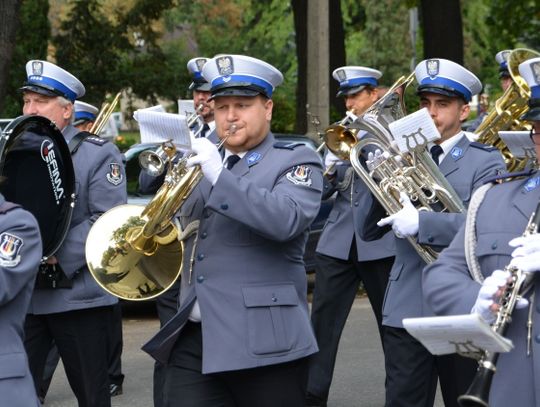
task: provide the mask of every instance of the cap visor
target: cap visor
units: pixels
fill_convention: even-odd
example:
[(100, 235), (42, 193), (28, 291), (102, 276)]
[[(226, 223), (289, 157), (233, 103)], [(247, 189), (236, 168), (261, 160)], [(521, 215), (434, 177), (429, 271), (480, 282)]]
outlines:
[(22, 87), (18, 89), (23, 92), (27, 91), (36, 93), (51, 97), (55, 97), (62, 96), (56, 92), (36, 85), (25, 85)]
[(360, 92), (366, 88), (366, 85), (362, 85), (354, 87), (340, 90), (339, 90), (336, 95), (336, 97), (352, 95)]
[(250, 89), (230, 88), (223, 88), (212, 93), (210, 100), (217, 98), (215, 97), (228, 96), (254, 97), (258, 95), (266, 96), (264, 94), (255, 90)]
[(417, 92), (418, 95), (425, 93), (431, 93), (438, 94), (450, 97), (459, 97), (463, 99), (468, 102), (466, 98), (460, 93), (455, 90), (448, 88), (432, 86), (428, 86), (424, 85), (418, 87)]

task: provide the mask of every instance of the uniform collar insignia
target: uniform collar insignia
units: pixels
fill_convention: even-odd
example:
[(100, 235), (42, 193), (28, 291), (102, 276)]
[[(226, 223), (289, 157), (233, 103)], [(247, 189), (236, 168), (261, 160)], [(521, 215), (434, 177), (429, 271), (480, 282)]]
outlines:
[(21, 259), (20, 255), (20, 251), (24, 243), (22, 239), (10, 233), (5, 232), (0, 235), (0, 267), (13, 267), (19, 264)]
[(540, 176), (536, 176), (536, 177), (529, 179), (526, 183), (524, 187), (525, 192), (529, 192), (537, 188), (540, 184)]
[(257, 152), (253, 152), (249, 154), (247, 158), (247, 162), (248, 166), (251, 166), (258, 162), (262, 157), (263, 156), (259, 153)]
[(451, 155), (455, 161), (456, 160), (459, 159), (463, 154), (463, 150), (459, 147), (455, 146), (451, 151)]

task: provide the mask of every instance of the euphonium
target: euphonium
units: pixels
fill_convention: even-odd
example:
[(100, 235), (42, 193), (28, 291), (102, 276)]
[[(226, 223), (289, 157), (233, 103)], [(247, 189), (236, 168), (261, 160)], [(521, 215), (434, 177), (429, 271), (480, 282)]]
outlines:
[[(507, 284), (505, 289), (499, 300), (499, 308), (496, 319), (492, 327), (495, 332), (504, 336), (512, 318), (512, 314), (519, 298), (523, 296), (531, 286), (533, 274), (524, 272), (516, 267), (508, 265), (504, 268), (511, 273), (511, 282)], [(499, 354), (483, 351), (479, 362), (479, 366), (477, 372), (473, 381), (466, 393), (457, 399), (461, 407), (489, 407), (489, 394), (493, 377), (496, 371), (496, 365)], [(540, 218), (540, 202), (530, 218), (523, 235), (524, 236), (538, 233)]]
[(357, 137), (358, 129), (349, 127), (359, 118), (355, 114), (354, 108), (350, 111), (347, 111), (345, 117), (340, 122), (333, 124), (326, 128), (323, 138), (324, 144), (335, 155), (343, 160), (348, 160), (353, 146), (358, 142)]
[(512, 155), (509, 149), (499, 136), (498, 132), (505, 130), (522, 130), (527, 129), (527, 124), (518, 119), (528, 110), (528, 102), (530, 95), (530, 90), (525, 80), (520, 76), (518, 68), (520, 63), (532, 58), (540, 56), (540, 54), (532, 50), (519, 48), (512, 51), (508, 58), (508, 69), (512, 78), (512, 83), (495, 103), (495, 105), (475, 132), (478, 136), (477, 142), (493, 146), (499, 149), (504, 158), (509, 171), (515, 171), (522, 170), (527, 162), (525, 159), (518, 159)]
[[(432, 211), (435, 206), (438, 211), (455, 212), (461, 212), (465, 210), (461, 200), (452, 187), (441, 173), (425, 148), (426, 144), (419, 144), (414, 150), (407, 153), (400, 153), (393, 145), (394, 140), (389, 129), (390, 123), (405, 116), (403, 97), (406, 87), (414, 80), (414, 72), (407, 77), (400, 77), (388, 92), (365, 112), (356, 123), (357, 127), (368, 132), (372, 137), (364, 137), (353, 146), (350, 155), (350, 161), (353, 168), (358, 175), (366, 184), (374, 196), (381, 204), (389, 214), (394, 214), (403, 208), (400, 202), (400, 192), (405, 192), (418, 210), (425, 210)], [(382, 154), (375, 168), (368, 172), (360, 162), (360, 152), (369, 145), (381, 150)], [(418, 244), (414, 239), (409, 237), (408, 240), (425, 262), (429, 264), (437, 258), (437, 253), (429, 247)]]
[[(121, 205), (106, 212), (94, 223), (88, 235), (86, 246), (86, 259), (91, 274), (101, 287), (114, 296), (127, 300), (144, 300), (158, 296), (169, 288), (180, 275), (184, 247), (182, 239), (190, 235), (191, 231), (180, 231), (172, 220), (203, 176), (200, 166), (187, 167), (187, 155), (173, 165), (169, 160), (167, 164), (169, 168), (163, 184), (154, 197), (145, 207), (137, 205)], [(218, 147), (222, 145), (226, 138), (237, 129), (233, 124)], [(168, 157), (173, 157), (177, 153), (171, 143)]]

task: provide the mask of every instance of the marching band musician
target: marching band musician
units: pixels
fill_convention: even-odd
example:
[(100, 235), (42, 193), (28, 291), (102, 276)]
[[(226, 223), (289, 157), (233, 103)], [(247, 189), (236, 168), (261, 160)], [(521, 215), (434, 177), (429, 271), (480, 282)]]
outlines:
[(195, 155), (189, 158), (188, 165), (200, 165), (204, 177), (179, 211), (178, 218), (183, 230), (198, 224), (197, 232), (186, 237), (178, 313), (142, 348), (166, 366), (164, 396), (164, 406), (202, 407), (207, 406), (267, 407), (304, 405), (307, 357), (318, 350), (309, 319), (303, 254), (309, 227), (319, 209), (323, 182), (320, 159), (315, 152), (302, 144), (276, 141), (270, 130), (273, 105), (272, 92), (283, 80), (282, 74), (266, 62), (246, 56), (221, 54), (208, 61), (203, 68), (203, 77), (210, 83), (218, 136), (225, 142), (223, 151), (206, 138), (194, 139), (191, 145)]
[(90, 131), (93, 125), (97, 118), (98, 112), (99, 114), (99, 109), (91, 104), (76, 100), (74, 104), (74, 117), (73, 126), (74, 126), (81, 131)]
[(57, 273), (50, 273), (36, 284), (25, 324), (25, 344), (35, 385), (39, 385), (45, 361), (53, 339), (56, 344), (64, 365), (68, 380), (80, 406), (110, 406), (110, 392), (107, 371), (107, 336), (102, 333), (106, 331), (111, 308), (118, 300), (100, 288), (87, 269), (84, 246), (88, 232), (95, 219), (109, 209), (127, 201), (125, 174), (121, 155), (115, 145), (85, 132), (80, 132), (72, 124), (75, 99), (82, 97), (86, 91), (83, 84), (69, 72), (47, 61), (32, 60), (26, 64), (27, 80), (22, 89), (24, 114), (44, 116), (55, 123), (62, 132), (68, 144), (74, 165), (76, 188), (76, 203), (67, 235), (56, 255), (49, 259), (49, 266), (55, 269)]
[[(358, 231), (362, 229), (366, 214), (372, 203), (373, 198), (367, 187), (354, 172), (348, 161), (344, 163), (329, 150), (325, 158), (328, 180), (325, 184), (323, 198), (329, 197), (337, 191), (336, 198), (331, 212), (321, 234), (316, 251), (317, 270), (315, 287), (313, 297), (311, 318), (320, 352), (310, 357), (309, 372), (306, 401), (308, 406), (325, 406), (331, 384), (340, 337), (361, 281), (362, 282), (375, 315), (381, 336), (382, 305), (389, 274), (394, 258), (394, 240), (390, 231), (381, 239), (371, 242), (362, 241)], [(380, 71), (370, 68), (358, 66), (346, 66), (334, 70), (333, 77), (341, 83), (337, 96), (344, 96), (347, 111), (353, 111), (355, 115), (360, 115), (378, 99), (378, 80), (382, 75)], [(366, 133), (362, 132), (356, 136), (359, 140)]]
[[(449, 244), (465, 218), (465, 214), (418, 211), (406, 195), (402, 194), (401, 201), (403, 208), (396, 213), (380, 220), (377, 224), (381, 229), (371, 237), (377, 237), (391, 226), (396, 236), (396, 259), (390, 275), (383, 308), (384, 342), (386, 374), (386, 406), (433, 406), (438, 374), (445, 406), (457, 406), (457, 396), (466, 390), (472, 380), (477, 365), (470, 360), (456, 355), (435, 357), (403, 328), (402, 320), (406, 318), (432, 315), (432, 311), (422, 296), (421, 276), (425, 263), (413, 247), (405, 238), (409, 236), (415, 238), (418, 243), (440, 250)], [(419, 84), (417, 91), (421, 108), (427, 108), (441, 136), (435, 145), (431, 147), (431, 153), (441, 172), (456, 191), (463, 203), (467, 206), (472, 192), (488, 178), (505, 169), (505, 164), (498, 150), (470, 141), (466, 133), (461, 130), (461, 124), (469, 114), (471, 97), (481, 91), (481, 84), (476, 76), (458, 64), (444, 59), (428, 59), (419, 63), (414, 71)], [(366, 237), (376, 228), (364, 230)]]
[(38, 223), (32, 214), (19, 206), (6, 201), (0, 193), (0, 346), (2, 350), (0, 357), (0, 393), (2, 397), (2, 404), (14, 407), (40, 406), (35, 390), (24, 347), (23, 321), (30, 303), (37, 271), (42, 255), (42, 245)]
[[(522, 237), (529, 218), (540, 200), (540, 173), (536, 170), (526, 173), (517, 173), (499, 177), (498, 182), (487, 185), (490, 189), (479, 191), (473, 198), (474, 203), (469, 209), (469, 217), (476, 213), (476, 225), (473, 230), (475, 237), (475, 252), (484, 283), (473, 280), (465, 254), (465, 245), (471, 247), (470, 238), (465, 239), (465, 227), (462, 227), (451, 244), (436, 261), (424, 269), (423, 286), (425, 297), (437, 315), (449, 315), (476, 312), (491, 324), (495, 319), (498, 298), (509, 277), (509, 272), (503, 269), (508, 265), (515, 266), (525, 272), (534, 273), (540, 270), (540, 244), (539, 233)], [(519, 308), (513, 312), (511, 322), (505, 336), (512, 340), (514, 347), (512, 351), (500, 354), (490, 390), (489, 405), (493, 407), (511, 406), (534, 407), (540, 403), (540, 386), (537, 378), (540, 367), (538, 350), (540, 342), (540, 308), (537, 300), (540, 296), (538, 278), (535, 273), (533, 288), (526, 295), (527, 299), (519, 302)], [(527, 82), (531, 90), (530, 109), (521, 119), (531, 121), (534, 125), (531, 136), (535, 144), (536, 155), (540, 158), (540, 58), (534, 58), (521, 63), (519, 67), (520, 74)], [(532, 321), (532, 332), (527, 331), (528, 321)]]
[[(217, 136), (215, 132), (214, 110), (212, 101), (211, 99), (210, 84), (206, 81), (202, 75), (202, 68), (209, 58), (201, 57), (197, 57), (188, 61), (187, 68), (192, 77), (192, 82), (189, 86), (188, 90), (192, 91), (193, 102), (194, 108), (204, 122), (202, 129), (196, 128), (192, 130), (199, 133), (199, 137), (208, 137), (213, 141), (217, 141)], [(148, 174), (142, 170), (139, 177), (139, 184), (138, 191), (142, 194), (152, 194), (156, 193), (163, 183), (166, 173), (155, 177)], [(166, 312), (166, 321), (173, 315)], [(198, 121), (197, 126), (202, 125)], [(202, 109), (197, 109), (202, 105)]]
[(502, 50), (497, 53), (495, 57), (496, 60), (499, 65), (499, 75), (501, 87), (504, 92), (512, 84), (513, 80), (509, 71), (508, 66), (508, 59), (510, 54), (513, 50)]

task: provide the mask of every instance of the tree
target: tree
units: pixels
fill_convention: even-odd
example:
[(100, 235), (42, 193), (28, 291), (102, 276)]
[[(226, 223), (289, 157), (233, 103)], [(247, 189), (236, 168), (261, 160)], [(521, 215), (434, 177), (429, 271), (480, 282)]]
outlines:
[(442, 1), (420, 0), (420, 9), (423, 26), (424, 54), (424, 58), (445, 58), (463, 65), (463, 36), (460, 0), (448, 0)]
[[(18, 90), (26, 80), (25, 64), (32, 59), (46, 59), (48, 40), (50, 36), (50, 26), (47, 16), (49, 9), (48, 0), (25, 0), (20, 7), (18, 18), (20, 22), (18, 27), (15, 39), (11, 43), (14, 47), (12, 61), (9, 71), (4, 73), (8, 77), (7, 91), (4, 98), (0, 95), (0, 101), (4, 100), (3, 106), (0, 110), (2, 117), (15, 117), (21, 114), (21, 95)], [(0, 72), (0, 78), (5, 77)], [(3, 40), (0, 44), (4, 44)]]
[(4, 99), (8, 87), (9, 72), (15, 45), (15, 39), (19, 21), (19, 11), (22, 0), (5, 0), (0, 3), (0, 111), (3, 111)]

